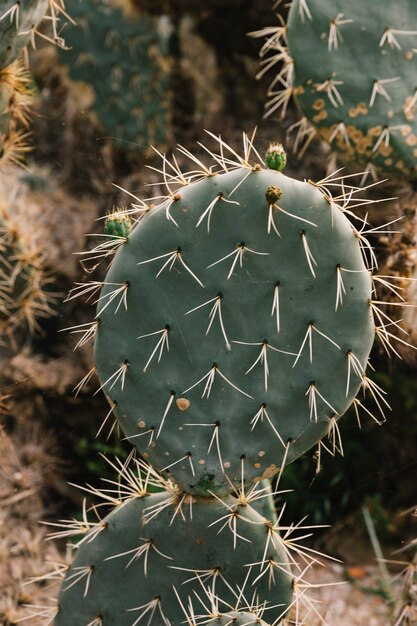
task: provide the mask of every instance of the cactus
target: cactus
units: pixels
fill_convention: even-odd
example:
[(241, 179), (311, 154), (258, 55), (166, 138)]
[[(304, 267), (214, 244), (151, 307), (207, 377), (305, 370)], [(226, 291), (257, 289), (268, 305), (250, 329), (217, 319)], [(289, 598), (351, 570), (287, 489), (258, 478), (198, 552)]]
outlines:
[(66, 29), (65, 36), (68, 49), (59, 53), (59, 62), (65, 65), (77, 91), (82, 87), (88, 94), (89, 108), (96, 123), (124, 149), (134, 144), (136, 150), (152, 144), (163, 146), (171, 143), (170, 96), (170, 85), (171, 63), (169, 57), (172, 28), (168, 18), (162, 17), (158, 19), (132, 13), (125, 15), (123, 11), (99, 0), (85, 0), (81, 3), (75, 1), (69, 6), (77, 24)]
[[(115, 255), (105, 280), (76, 285), (69, 297), (98, 298), (96, 320), (71, 330), (82, 334), (78, 346), (95, 336), (95, 361), (103, 389), (126, 436), (157, 469), (138, 460), (133, 471), (128, 464), (113, 463), (120, 477), (104, 490), (89, 487), (85, 490), (111, 503), (112, 512), (92, 523), (85, 509), (82, 521), (56, 524), (64, 528), (53, 537), (78, 537), (74, 562), (65, 572), (56, 610), (55, 626), (179, 625), (184, 618), (192, 626), (200, 622), (218, 624), (257, 622), (287, 623), (291, 606), (306, 602), (304, 574), (316, 560), (291, 534), (299, 525), (284, 527), (275, 512), (271, 490), (265, 478), (278, 472), (278, 485), (284, 466), (317, 443), (333, 454), (343, 448), (336, 420), (354, 403), (359, 418), (362, 402), (355, 397), (359, 389), (371, 396), (381, 414), (386, 403), (382, 390), (364, 374), (375, 333), (386, 348), (392, 339), (375, 297), (379, 276), (372, 275), (375, 259), (362, 227), (357, 230), (348, 219), (350, 199), (359, 189), (331, 177), (317, 183), (295, 181), (282, 173), (286, 158), (281, 144), (270, 145), (264, 163), (245, 134), (243, 158), (218, 138), (219, 152), (211, 152), (215, 163), (208, 168), (182, 147), (179, 151), (193, 159), (194, 169), (187, 175), (165, 160), (162, 170), (170, 195), (156, 207), (136, 198), (133, 209), (119, 209), (106, 218), (105, 239), (85, 255), (96, 264)], [(332, 185), (342, 193), (332, 199)]]
[(6, 0), (5, 4), (0, 15), (0, 67), (6, 67), (20, 56), (23, 49), (30, 41), (32, 35), (36, 30), (37, 25), (42, 21), (45, 16), (49, 4), (48, 0), (25, 0), (22, 2), (15, 0)]
[(31, 333), (42, 330), (38, 321), (54, 314), (53, 306), (56, 301), (56, 294), (50, 288), (52, 280), (45, 263), (45, 227), (40, 219), (41, 209), (32, 198), (16, 168), (3, 170), (0, 186), (0, 334), (13, 335), (18, 328), (26, 328)]
[[(183, 185), (157, 208), (151, 209), (130, 234), (104, 244), (120, 247), (104, 282), (97, 311), (95, 357), (102, 388), (115, 406), (114, 411), (127, 437), (154, 466), (170, 473), (185, 490), (203, 496), (208, 489), (222, 496), (241, 483), (243, 467), (246, 483), (274, 475), (285, 461), (291, 462), (326, 436), (338, 447), (337, 420), (355, 400), (357, 392), (371, 385), (365, 371), (374, 336), (372, 282), (361, 250), (362, 234), (350, 224), (344, 212), (318, 184), (294, 181), (275, 169), (265, 169), (261, 164), (247, 165), (243, 159), (240, 166), (214, 175), (209, 169), (203, 179)], [(280, 159), (272, 147), (267, 158), (274, 166)], [(94, 283), (82, 290), (101, 288)]]
[(377, 2), (311, 0), (293, 0), (286, 24), (255, 33), (268, 37), (262, 53), (266, 55), (264, 72), (276, 62), (283, 63), (271, 86), (267, 110), (269, 115), (280, 110), (283, 118), (292, 95), (303, 116), (298, 126), (297, 145), (310, 140), (315, 132), (340, 154), (346, 162), (363, 165), (368, 171), (393, 177), (415, 178), (417, 159), (417, 127), (416, 122), (417, 96), (414, 67), (417, 38), (416, 20), (417, 14), (414, 3), (404, 0), (395, 3)]
[[(115, 502), (114, 510), (89, 530), (79, 543), (73, 563), (66, 574), (59, 598), (55, 626), (83, 626), (90, 623), (130, 626), (134, 623), (162, 624), (179, 626), (183, 621), (181, 606), (187, 606), (186, 597), (195, 598), (202, 597), (202, 605), (219, 596), (222, 600), (221, 607), (226, 606), (249, 610), (245, 602), (238, 599), (247, 593), (256, 597), (256, 606), (265, 607), (268, 621), (280, 620), (291, 602), (292, 586), (286, 549), (276, 527), (257, 513), (249, 504), (230, 496), (221, 501), (211, 498), (196, 498), (181, 493), (174, 487), (159, 493), (149, 494), (136, 486), (135, 492), (121, 504)], [(108, 592), (116, 582), (115, 594)]]
[[(60, 14), (71, 20), (65, 10), (64, 0), (5, 0), (0, 11), (0, 163), (11, 162), (19, 165), (23, 160), (26, 152), (30, 149), (27, 142), (28, 136), (26, 129), (29, 123), (30, 106), (33, 100), (32, 87), (32, 80), (26, 66), (27, 59), (23, 60), (29, 44), (35, 46), (35, 36), (64, 47), (63, 39), (58, 35), (58, 26)], [(52, 32), (50, 36), (45, 32), (40, 32), (39, 25), (44, 20), (51, 24)]]

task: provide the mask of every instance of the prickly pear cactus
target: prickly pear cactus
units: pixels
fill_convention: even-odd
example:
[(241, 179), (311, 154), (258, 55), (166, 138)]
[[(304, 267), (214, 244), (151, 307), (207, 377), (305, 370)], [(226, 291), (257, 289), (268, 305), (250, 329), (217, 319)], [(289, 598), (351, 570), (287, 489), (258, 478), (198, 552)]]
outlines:
[(128, 149), (133, 142), (135, 150), (154, 144), (161, 146), (171, 142), (170, 91), (171, 63), (169, 54), (172, 35), (172, 27), (168, 19), (163, 17), (159, 19), (133, 13), (127, 15), (120, 9), (98, 0), (83, 0), (83, 2), (74, 1), (69, 5), (71, 14), (78, 24), (69, 26), (64, 33), (68, 49), (59, 53), (59, 61), (68, 68), (69, 75), (76, 91), (88, 92), (87, 100), (99, 126), (115, 139), (119, 148)]
[(44, 247), (45, 243), (45, 227), (39, 219), (40, 209), (19, 177), (19, 170), (14, 168), (2, 171), (0, 189), (0, 335), (13, 335), (17, 329), (25, 328), (32, 333), (40, 330), (40, 319), (54, 315), (54, 306), (57, 294), (51, 290), (51, 277), (46, 267)]
[(22, 50), (29, 42), (33, 33), (39, 23), (45, 16), (49, 4), (49, 0), (25, 0), (21, 1), (13, 0), (5, 0), (2, 5), (0, 12), (0, 67), (5, 67), (18, 58)]
[[(21, 164), (24, 159), (25, 154), (29, 149), (27, 128), (30, 116), (30, 108), (33, 98), (32, 90), (33, 82), (27, 69), (24, 52), (30, 45), (34, 47), (37, 36), (52, 43), (64, 47), (64, 42), (58, 34), (58, 24), (62, 16), (71, 20), (65, 10), (64, 0), (5, 0), (0, 9), (0, 164), (9, 163)], [(44, 31), (40, 34), (39, 25), (43, 19), (47, 22), (51, 32)]]
[[(258, 616), (246, 606), (246, 616), (239, 612), (239, 596), (249, 595), (257, 598), (256, 605), (266, 607), (265, 619), (275, 622), (285, 614), (292, 598), (292, 588), (287, 551), (275, 525), (261, 516), (248, 505), (231, 496), (224, 499), (186, 497), (172, 490), (154, 494), (136, 494), (126, 500), (89, 531), (81, 540), (75, 558), (64, 579), (59, 597), (55, 626), (84, 626), (88, 624), (127, 626), (138, 624), (180, 626), (189, 607), (188, 596), (196, 603), (195, 615), (200, 614), (204, 606), (221, 598), (221, 603), (212, 614), (213, 624), (220, 626), (231, 622), (241, 624), (253, 623)], [(234, 609), (227, 620), (222, 618), (221, 611), (227, 606)]]
[(299, 126), (298, 141), (311, 137), (305, 122), (313, 125), (319, 135), (347, 161), (358, 164), (392, 177), (415, 177), (417, 173), (417, 95), (415, 77), (415, 61), (417, 45), (417, 8), (414, 2), (407, 0), (395, 2), (362, 2), (358, 0), (293, 0), (286, 26), (280, 25), (271, 36), (271, 30), (263, 32), (269, 39), (262, 50), (272, 53), (265, 61), (265, 69), (274, 59), (284, 62), (271, 86), (268, 110), (272, 113), (280, 110), (284, 116), (289, 98), (293, 96), (304, 117)]
[[(285, 461), (291, 462), (328, 435), (332, 449), (339, 448), (337, 420), (350, 406), (359, 390), (371, 388), (365, 371), (375, 332), (371, 278), (365, 257), (368, 250), (362, 234), (349, 221), (343, 207), (331, 200), (326, 185), (295, 181), (276, 169), (265, 168), (260, 157), (252, 164), (243, 159), (230, 168), (226, 157), (216, 156), (225, 171), (206, 169), (200, 180), (182, 178), (179, 189), (157, 207), (149, 209), (129, 235), (106, 240), (96, 251), (101, 254), (111, 246), (119, 247), (101, 291), (94, 328), (96, 335), (95, 357), (102, 388), (114, 407), (114, 412), (128, 438), (150, 462), (162, 471), (169, 472), (185, 491), (198, 495), (227, 494), (243, 481), (247, 484), (275, 474)], [(281, 147), (272, 146), (265, 161), (282, 167)], [(100, 288), (101, 284), (81, 287), (83, 293)]]

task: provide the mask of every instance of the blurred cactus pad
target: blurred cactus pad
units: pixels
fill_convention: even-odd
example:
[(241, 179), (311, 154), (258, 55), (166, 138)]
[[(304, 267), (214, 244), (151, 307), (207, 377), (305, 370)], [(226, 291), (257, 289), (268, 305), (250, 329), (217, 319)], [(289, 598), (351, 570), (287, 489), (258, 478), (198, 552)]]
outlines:
[(48, 233), (42, 215), (43, 206), (38, 205), (39, 198), (33, 194), (25, 183), (22, 172), (17, 167), (3, 168), (0, 183), (0, 334), (13, 335), (17, 329), (25, 329), (32, 333), (41, 329), (40, 320), (54, 314), (54, 306), (58, 295), (51, 289), (52, 277), (46, 263), (47, 255), (45, 251)]
[[(7, 0), (2, 2), (0, 10), (0, 68), (8, 65), (17, 59), (20, 55), (23, 49), (29, 42), (38, 23), (42, 21), (50, 4), (48, 0)], [(59, 0), (57, 7), (61, 4)]]
[(78, 98), (83, 102), (83, 107), (93, 112), (98, 126), (115, 140), (121, 149), (129, 149), (131, 142), (136, 150), (152, 144), (162, 147), (171, 142), (170, 84), (172, 65), (170, 55), (170, 47), (173, 30), (168, 17), (152, 17), (133, 11), (125, 14), (121, 8), (99, 0), (73, 0), (67, 3), (68, 9), (76, 24), (69, 24), (65, 31), (65, 38), (68, 49), (59, 51), (59, 62), (66, 67)]
[[(370, 276), (375, 261), (362, 226), (357, 228), (348, 219), (347, 201), (356, 189), (335, 181), (336, 199), (330, 197), (331, 178), (318, 183), (298, 181), (264, 165), (247, 136), (242, 158), (218, 137), (219, 153), (212, 152), (213, 166), (206, 167), (196, 160), (194, 169), (187, 175), (165, 161), (163, 169), (170, 194), (156, 207), (138, 200), (134, 203), (140, 218), (128, 236), (108, 236), (89, 255), (94, 258), (117, 252), (105, 280), (80, 285), (73, 296), (101, 291), (96, 318), (88, 328), (86, 337), (96, 336), (95, 359), (102, 386), (127, 437), (156, 468), (170, 473), (185, 491), (199, 495), (224, 495), (239, 485), (275, 475), (285, 461), (292, 461), (322, 440), (331, 453), (342, 448), (336, 421), (353, 402), (358, 411), (363, 405), (355, 396), (360, 389), (377, 399), (378, 407), (386, 401), (365, 373), (375, 333), (389, 340), (374, 294), (377, 279)], [(265, 162), (283, 166), (282, 146), (270, 146)]]
[[(287, 98), (293, 95), (301, 112), (322, 138), (341, 154), (346, 161), (366, 166), (370, 169), (391, 177), (417, 177), (417, 93), (416, 70), (417, 30), (417, 5), (411, 0), (399, 0), (395, 2), (364, 2), (356, 0), (293, 0), (285, 28), (280, 25), (272, 37), (269, 30), (271, 52), (279, 62), (285, 61), (271, 87), (271, 98), (268, 107), (271, 111), (285, 105)], [(303, 123), (300, 128), (302, 133), (307, 133)]]

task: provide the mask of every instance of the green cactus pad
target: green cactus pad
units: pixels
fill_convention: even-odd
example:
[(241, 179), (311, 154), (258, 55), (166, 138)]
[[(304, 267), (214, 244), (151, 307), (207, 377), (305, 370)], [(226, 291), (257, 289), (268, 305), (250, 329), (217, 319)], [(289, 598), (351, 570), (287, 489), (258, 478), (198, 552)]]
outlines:
[[(178, 193), (145, 215), (117, 251), (103, 288), (99, 305), (95, 358), (103, 390), (115, 405), (114, 411), (126, 435), (152, 465), (170, 473), (185, 491), (202, 495), (228, 493), (234, 486), (272, 476), (285, 461), (293, 461), (327, 435), (337, 448), (337, 419), (347, 410), (364, 381), (364, 373), (374, 337), (374, 326), (371, 308), (371, 278), (362, 256), (360, 236), (341, 209), (311, 182), (301, 182), (257, 165), (252, 169), (244, 167), (207, 177), (181, 188)], [(271, 186), (283, 192), (277, 205), (268, 205), (265, 193)]]
[(48, 6), (48, 0), (3, 0), (0, 10), (0, 68), (5, 67), (18, 58), (22, 50), (29, 42), (32, 35), (32, 28), (38, 24), (44, 17)]
[(136, 14), (125, 15), (123, 11), (99, 0), (72, 1), (69, 10), (77, 25), (70, 25), (65, 31), (65, 38), (68, 50), (59, 51), (59, 62), (67, 66), (70, 78), (75, 81), (74, 90), (85, 94), (101, 128), (112, 137), (121, 149), (143, 149), (153, 144), (160, 146), (171, 142), (170, 100), (171, 66), (169, 52), (172, 33), (172, 26), (167, 18), (155, 18)]
[(298, 106), (304, 115), (314, 126), (320, 135), (348, 161), (372, 166), (385, 175), (415, 177), (417, 173), (417, 84), (416, 77), (417, 23), (417, 4), (411, 0), (399, 0), (395, 2), (365, 2), (358, 0), (295, 0), (291, 5), (286, 32), (288, 42), (289, 64), (294, 70), (291, 88)]
[[(54, 626), (84, 626), (97, 623), (106, 626), (163, 626), (181, 626), (185, 618), (181, 605), (189, 607), (188, 596), (196, 607), (196, 614), (206, 613), (195, 594), (210, 607), (206, 588), (221, 599), (220, 612), (226, 607), (235, 608), (237, 624), (246, 624), (245, 615), (238, 615), (240, 590), (251, 599), (254, 593), (260, 607), (265, 605), (264, 618), (272, 622), (285, 614), (292, 597), (292, 578), (289, 572), (288, 557), (281, 538), (273, 525), (249, 506), (243, 506), (231, 495), (222, 502), (214, 499), (185, 497), (168, 492), (127, 499), (107, 516), (83, 538), (73, 562), (64, 579), (58, 601), (58, 611)], [(212, 625), (221, 626), (230, 622), (219, 617)]]

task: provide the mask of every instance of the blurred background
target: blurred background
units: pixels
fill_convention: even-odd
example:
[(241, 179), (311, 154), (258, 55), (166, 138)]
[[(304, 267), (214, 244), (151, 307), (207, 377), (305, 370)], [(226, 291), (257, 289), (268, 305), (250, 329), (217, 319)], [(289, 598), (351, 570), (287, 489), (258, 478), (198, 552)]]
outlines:
[[(283, 4), (273, 7), (270, 0), (210, 0), (67, 0), (58, 22), (59, 45), (52, 45), (50, 19), (39, 24), (35, 47), (28, 45), (25, 85), (30, 92), (26, 118), (15, 126), (25, 138), (12, 148), (5, 142), (0, 162), (1, 231), (9, 236), (2, 248), (3, 255), (19, 236), (16, 272), (27, 273), (21, 293), (36, 280), (36, 295), (21, 314), (0, 311), (1, 338), (0, 355), (0, 571), (0, 625), (12, 626), (29, 614), (25, 604), (44, 604), (57, 593), (44, 583), (26, 583), (50, 570), (65, 554), (65, 540), (44, 542), (48, 529), (39, 523), (79, 517), (84, 495), (73, 484), (97, 486), (114, 472), (99, 453), (126, 459), (132, 448), (109, 421), (100, 429), (109, 409), (94, 373), (77, 387), (94, 366), (91, 341), (74, 349), (81, 336), (76, 328), (93, 320), (92, 302), (65, 299), (73, 286), (89, 280), (93, 263), (80, 260), (78, 253), (94, 246), (94, 235), (103, 233), (103, 217), (117, 207), (129, 206), (133, 196), (144, 199), (166, 193), (162, 179), (160, 153), (169, 156), (179, 143), (206, 163), (210, 159), (199, 143), (213, 145), (207, 129), (240, 151), (243, 131), (251, 135), (256, 127), (256, 148), (262, 155), (271, 141), (283, 141), (288, 151), (288, 174), (300, 179), (321, 179), (337, 164), (328, 146), (314, 137), (301, 157), (294, 152), (294, 126), (301, 117), (290, 99), (283, 119), (279, 112), (265, 116), (273, 73), (262, 73), (259, 54), (265, 39), (247, 35), (286, 20), (287, 8)], [(287, 524), (308, 516), (308, 523), (325, 526), (316, 530), (310, 544), (345, 563), (332, 572), (360, 591), (357, 602), (373, 611), (348, 624), (388, 624), (393, 613), (388, 582), (376, 560), (375, 537), (386, 560), (408, 561), (414, 557), (413, 549), (399, 555), (394, 552), (416, 540), (417, 424), (416, 362), (413, 350), (400, 346), (400, 358), (392, 358), (377, 344), (371, 357), (375, 382), (385, 390), (392, 409), (383, 424), (364, 413), (360, 429), (353, 409), (340, 420), (344, 456), (323, 453), (319, 466), (314, 449), (287, 468), (279, 488), (293, 490), (285, 495)], [(414, 249), (414, 183), (387, 183), (367, 192), (369, 198), (397, 197), (368, 211), (377, 226), (404, 213), (408, 220), (401, 232), (372, 239), (381, 266), (410, 276), (414, 268), (410, 262)], [(48, 618), (28, 618), (23, 623), (46, 624)], [(96, 269), (95, 280), (103, 279), (106, 263)], [(184, 155), (176, 153), (180, 167), (189, 168)], [(392, 577), (400, 569), (392, 565)]]

